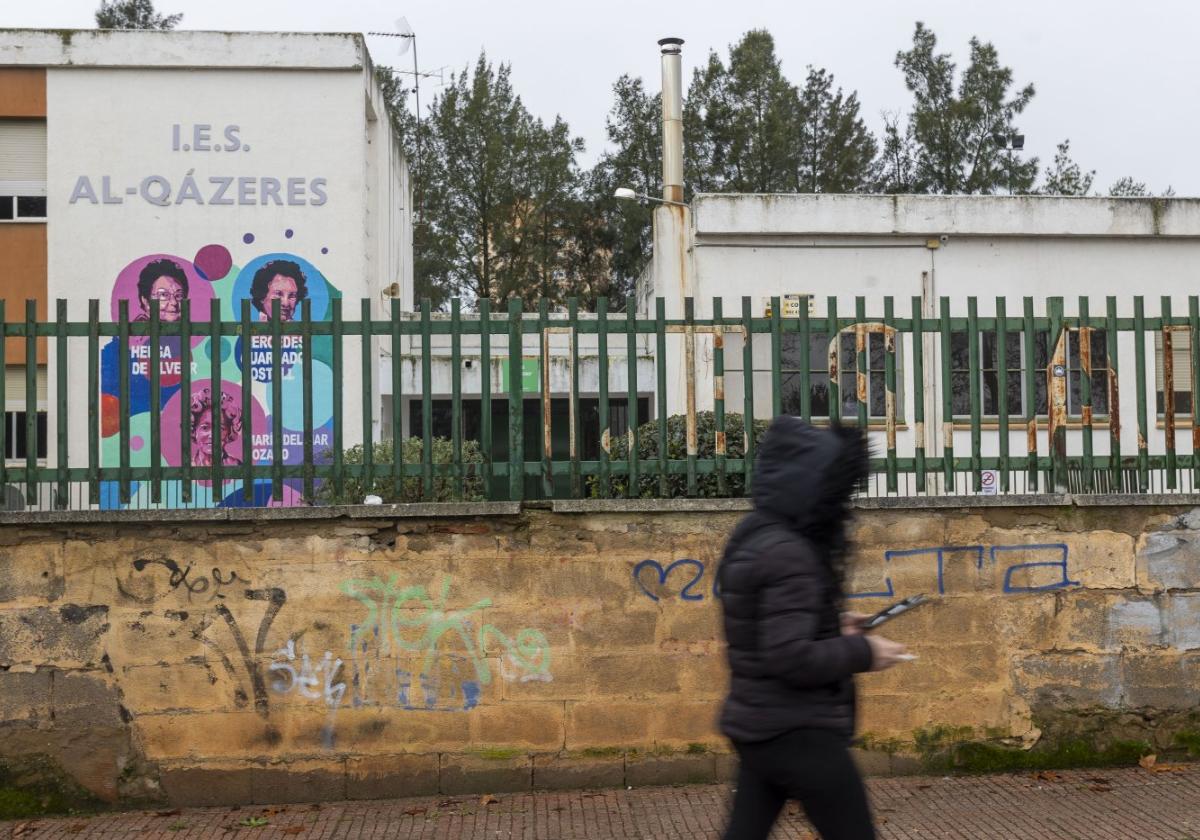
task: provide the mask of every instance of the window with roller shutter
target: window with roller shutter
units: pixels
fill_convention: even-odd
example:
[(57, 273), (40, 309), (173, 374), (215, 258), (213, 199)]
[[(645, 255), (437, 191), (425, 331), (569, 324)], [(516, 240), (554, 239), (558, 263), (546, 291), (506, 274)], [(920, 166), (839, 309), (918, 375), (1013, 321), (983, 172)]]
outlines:
[(0, 223), (29, 222), (45, 221), (47, 214), (47, 172), (46, 151), (47, 145), (46, 124), (44, 120), (0, 120)]

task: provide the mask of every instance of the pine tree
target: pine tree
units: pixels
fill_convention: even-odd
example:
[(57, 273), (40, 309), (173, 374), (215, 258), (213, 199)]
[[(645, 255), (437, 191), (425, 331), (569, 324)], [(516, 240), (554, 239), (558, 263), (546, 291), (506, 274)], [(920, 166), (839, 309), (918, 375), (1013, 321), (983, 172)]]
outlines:
[(103, 29), (147, 30), (174, 30), (184, 16), (180, 13), (169, 15), (161, 15), (154, 9), (153, 0), (101, 0), (100, 6), (94, 14), (97, 27)]
[(968, 65), (956, 82), (956, 67), (949, 54), (936, 52), (937, 40), (933, 32), (918, 21), (915, 28), (911, 50), (898, 52), (895, 63), (904, 75), (906, 84), (915, 99), (907, 124), (915, 151), (913, 189), (920, 192), (963, 193), (1027, 192), (1032, 189), (1038, 169), (1036, 157), (1020, 161), (1014, 153), (1004, 151), (997, 138), (1008, 138), (1018, 133), (1015, 121), (1035, 95), (1033, 84), (1010, 93), (1014, 81), (1011, 69), (1000, 64), (994, 46), (972, 37)]

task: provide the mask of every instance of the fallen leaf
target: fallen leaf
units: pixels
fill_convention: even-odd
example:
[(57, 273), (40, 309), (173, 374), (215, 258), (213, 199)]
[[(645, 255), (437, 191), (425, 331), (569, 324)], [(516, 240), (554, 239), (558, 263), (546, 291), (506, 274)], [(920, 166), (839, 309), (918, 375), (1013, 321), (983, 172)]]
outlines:
[(1150, 768), (1151, 772), (1158, 773), (1183, 772), (1187, 770), (1187, 765), (1173, 764), (1161, 764)]
[(1092, 783), (1100, 785), (1105, 785), (1110, 784), (1109, 780), (1105, 778), (1101, 777), (1090, 777), (1086, 780)]
[(438, 803), (438, 807), (444, 808), (453, 806), (461, 804), (460, 800), (447, 799), (442, 801)]
[(1112, 791), (1112, 786), (1105, 784), (1095, 784), (1088, 787), (1088, 789), (1094, 792), (1108, 792)]
[(166, 817), (180, 815), (182, 811), (179, 809), (174, 809), (170, 810), (156, 811), (154, 816), (161, 817)]
[(13, 828), (11, 836), (14, 838), (34, 829), (36, 824), (33, 822), (23, 822), (18, 824)]
[(500, 799), (491, 794), (487, 794), (482, 797), (479, 804), (485, 806), (500, 803)]
[(1051, 771), (1039, 771), (1034, 774), (1034, 779), (1040, 781), (1056, 782), (1062, 780), (1061, 774)]
[(72, 825), (66, 829), (68, 833), (80, 833), (87, 827), (86, 824), (81, 823)]
[(286, 828), (282, 829), (282, 833), (292, 835), (297, 835), (303, 832), (306, 829), (302, 826), (297, 825), (295, 826), (290, 826)]
[(427, 808), (423, 806), (416, 806), (404, 810), (403, 812), (405, 815), (414, 816), (426, 813)]
[(918, 791), (919, 790), (926, 790), (932, 788), (932, 784), (922, 784), (917, 786)]
[(1149, 755), (1142, 757), (1139, 761), (1139, 766), (1145, 769), (1151, 769), (1156, 765), (1157, 759), (1157, 755)]

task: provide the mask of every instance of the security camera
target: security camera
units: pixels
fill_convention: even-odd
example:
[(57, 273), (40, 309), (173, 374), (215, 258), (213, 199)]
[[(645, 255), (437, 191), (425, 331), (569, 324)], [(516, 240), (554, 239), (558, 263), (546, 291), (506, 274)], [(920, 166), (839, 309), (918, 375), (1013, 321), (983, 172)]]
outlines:
[(939, 236), (939, 241), (944, 244), (948, 242), (949, 238), (949, 236), (944, 234)]

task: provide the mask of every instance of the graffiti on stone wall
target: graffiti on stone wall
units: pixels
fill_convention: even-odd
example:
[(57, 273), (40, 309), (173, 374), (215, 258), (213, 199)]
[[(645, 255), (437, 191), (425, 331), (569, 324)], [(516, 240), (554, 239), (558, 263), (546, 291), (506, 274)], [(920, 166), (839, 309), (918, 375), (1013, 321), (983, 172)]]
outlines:
[(321, 734), (324, 747), (335, 746), (337, 712), (347, 700), (355, 707), (394, 708), (405, 711), (466, 712), (478, 706), (484, 689), (497, 678), (513, 681), (552, 681), (549, 643), (541, 631), (527, 627), (510, 636), (494, 625), (482, 622), (482, 612), (493, 605), (487, 597), (459, 610), (448, 607), (452, 580), (444, 576), (434, 596), (422, 585), (401, 586), (398, 573), (385, 580), (376, 578), (350, 579), (341, 583), (342, 592), (365, 608), (359, 620), (349, 625), (349, 663), (327, 651), (316, 661), (297, 644), (297, 635), (276, 651), (268, 669), (272, 676), (270, 689), (278, 695), (299, 697), (323, 703), (330, 713)]
[(483, 688), (491, 684), (498, 670), (499, 678), (512, 681), (552, 680), (549, 643), (541, 631), (531, 628), (520, 629), (511, 637), (493, 624), (482, 622), (482, 611), (492, 606), (491, 598), (483, 598), (464, 608), (452, 609), (448, 606), (452, 581), (444, 576), (434, 595), (421, 585), (401, 586), (398, 574), (385, 580), (374, 578), (345, 580), (340, 589), (365, 608), (360, 620), (350, 625), (351, 683), (352, 702), (355, 706), (382, 704), (410, 710), (469, 710), (478, 704)]
[[(1036, 544), (943, 546), (885, 550), (883, 557), (884, 567), (883, 589), (847, 594), (847, 598), (893, 597), (897, 594), (892, 579), (886, 570), (895, 559), (928, 556), (936, 572), (938, 594), (946, 594), (945, 575), (946, 564), (955, 557), (964, 556), (981, 571), (986, 561), (997, 567), (1004, 564), (1003, 592), (1007, 594), (1027, 593), (1056, 590), (1080, 585), (1078, 581), (1070, 579), (1068, 568), (1069, 548), (1063, 543)], [(654, 559), (644, 560), (634, 565), (632, 575), (635, 586), (653, 602), (676, 599), (686, 602), (700, 602), (705, 599), (704, 578), (708, 570), (704, 563), (696, 559), (684, 558), (665, 565)], [(717, 576), (713, 575), (712, 596), (720, 598)]]
[(290, 639), (284, 647), (275, 652), (275, 660), (268, 667), (274, 677), (271, 684), (272, 691), (282, 695), (294, 694), (309, 699), (322, 700), (329, 710), (329, 718), (321, 733), (323, 745), (328, 748), (334, 747), (334, 730), (337, 712), (345, 695), (347, 686), (342, 680), (343, 660), (334, 657), (331, 651), (326, 651), (321, 659), (314, 663), (307, 653), (302, 652), (297, 656), (295, 639)]
[[(216, 601), (212, 611), (196, 614), (190, 628), (192, 637), (215, 654), (234, 686), (233, 698), (236, 708), (246, 708), (252, 700), (255, 710), (264, 717), (269, 716), (269, 700), (261, 659), (271, 627), (287, 599), (285, 591), (277, 587), (253, 588), (234, 571), (222, 572), (215, 567), (209, 576), (194, 574), (192, 564), (182, 567), (173, 559), (163, 556), (143, 556), (132, 561), (130, 576), (117, 582), (118, 590), (125, 596), (142, 605), (156, 604), (172, 593), (185, 597), (189, 606), (195, 596), (208, 595), (206, 603)], [(229, 605), (236, 602), (265, 603), (253, 640), (249, 638)], [(188, 622), (194, 618), (187, 610), (165, 609), (162, 616), (175, 621)], [(167, 572), (166, 587), (161, 586), (162, 573), (155, 574), (156, 568)], [(225, 627), (225, 633), (218, 635), (214, 627)], [(238, 582), (247, 588), (228, 589)]]
[[(658, 601), (663, 597), (668, 597), (665, 591), (673, 572), (678, 569), (690, 572), (692, 576), (678, 591), (677, 596), (680, 600), (692, 602), (702, 601), (705, 597), (704, 590), (696, 591), (701, 586), (706, 573), (706, 564), (699, 560), (684, 557), (665, 566), (653, 559), (644, 560), (635, 565), (633, 571), (633, 579), (641, 591), (653, 601)], [(715, 575), (713, 575), (712, 596), (719, 597), (719, 587)], [(683, 580), (686, 574), (682, 571), (678, 579)]]
[[(945, 571), (948, 560), (962, 555), (980, 571), (986, 562), (998, 567), (1002, 562), (1011, 562), (1004, 569), (1002, 591), (1007, 594), (1026, 593), (1056, 590), (1080, 585), (1078, 581), (1071, 580), (1068, 573), (1069, 548), (1063, 543), (1036, 544), (943, 546), (908, 549), (891, 549), (884, 552), (884, 566), (889, 566), (894, 559), (929, 556), (936, 570), (938, 594), (946, 594)], [(891, 597), (897, 594), (892, 579), (885, 571), (883, 590), (849, 593), (847, 598)], [(1044, 570), (1052, 572), (1039, 582), (1031, 582)], [(1027, 573), (1028, 582), (1018, 582), (1015, 578), (1021, 572)]]

